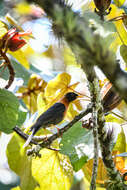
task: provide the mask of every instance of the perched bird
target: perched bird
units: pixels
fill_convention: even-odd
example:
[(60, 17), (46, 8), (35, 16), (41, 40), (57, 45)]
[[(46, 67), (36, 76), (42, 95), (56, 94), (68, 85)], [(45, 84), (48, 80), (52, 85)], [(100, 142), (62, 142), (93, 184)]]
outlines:
[(63, 98), (48, 109), (48, 110), (41, 114), (35, 123), (30, 129), (31, 133), (32, 132), (30, 136), (28, 138), (26, 142), (23, 147), (25, 147), (29, 144), (32, 139), (32, 138), (35, 134), (40, 128), (45, 128), (50, 127), (51, 124), (55, 125), (61, 122), (63, 119), (65, 115), (67, 110), (70, 103), (71, 102), (76, 99), (77, 99), (78, 96), (79, 95), (73, 92), (68, 92), (70, 93), (65, 94)]

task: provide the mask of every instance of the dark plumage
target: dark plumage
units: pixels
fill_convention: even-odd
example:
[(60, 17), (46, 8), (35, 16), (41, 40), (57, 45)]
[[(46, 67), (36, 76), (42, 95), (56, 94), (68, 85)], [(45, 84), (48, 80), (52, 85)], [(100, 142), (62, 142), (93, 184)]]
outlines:
[(24, 145), (24, 147), (28, 145), (30, 142), (32, 138), (35, 134), (40, 128), (46, 128), (51, 126), (49, 125), (55, 125), (61, 122), (63, 119), (65, 115), (67, 110), (70, 103), (71, 102), (77, 98), (78, 96), (77, 94), (73, 92), (70, 92), (66, 94), (60, 101), (56, 103), (48, 109), (48, 110), (41, 114), (35, 123), (30, 129), (31, 133), (32, 132), (31, 134)]

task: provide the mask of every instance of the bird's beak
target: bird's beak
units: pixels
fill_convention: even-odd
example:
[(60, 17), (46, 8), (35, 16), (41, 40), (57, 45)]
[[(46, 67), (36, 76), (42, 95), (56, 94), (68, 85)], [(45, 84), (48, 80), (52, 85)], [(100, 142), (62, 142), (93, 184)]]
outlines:
[(90, 101), (90, 97), (86, 97), (83, 95), (78, 95), (77, 98), (79, 100)]
[(84, 98), (84, 96), (82, 95), (78, 95), (77, 98)]

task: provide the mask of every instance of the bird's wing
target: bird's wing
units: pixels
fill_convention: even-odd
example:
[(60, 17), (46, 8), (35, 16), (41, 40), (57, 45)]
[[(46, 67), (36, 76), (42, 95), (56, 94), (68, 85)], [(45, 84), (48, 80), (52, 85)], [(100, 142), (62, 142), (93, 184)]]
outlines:
[(32, 131), (33, 128), (36, 128), (37, 130), (41, 127), (48, 127), (48, 125), (55, 124), (53, 125), (60, 123), (58, 122), (62, 121), (63, 117), (64, 117), (64, 113), (66, 110), (64, 104), (60, 103), (56, 103), (52, 106), (46, 111), (40, 115), (36, 122), (31, 128), (30, 130)]

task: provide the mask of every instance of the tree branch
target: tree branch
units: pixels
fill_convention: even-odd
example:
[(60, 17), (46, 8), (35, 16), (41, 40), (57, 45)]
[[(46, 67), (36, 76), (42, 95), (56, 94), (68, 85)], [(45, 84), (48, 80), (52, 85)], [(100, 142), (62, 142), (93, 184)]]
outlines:
[(95, 190), (96, 188), (96, 179), (97, 175), (98, 163), (98, 125), (97, 121), (98, 115), (98, 102), (100, 101), (99, 97), (100, 99), (100, 92), (98, 80), (95, 76), (92, 83), (90, 83), (90, 87), (91, 101), (93, 103), (92, 112), (92, 117), (93, 129), (94, 145), (94, 158), (93, 165), (92, 174), (91, 183), (90, 190)]
[(14, 70), (9, 59), (6, 54), (7, 53), (4, 53), (0, 48), (0, 53), (2, 57), (5, 61), (5, 63), (9, 71), (10, 76), (9, 77), (8, 84), (4, 87), (7, 89), (10, 87), (14, 80), (15, 74)]

